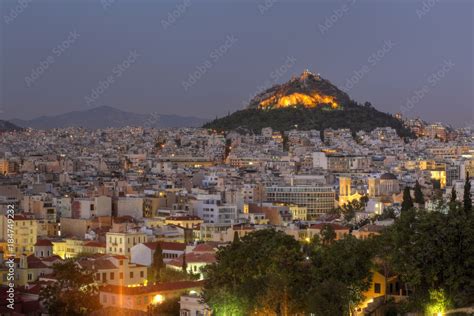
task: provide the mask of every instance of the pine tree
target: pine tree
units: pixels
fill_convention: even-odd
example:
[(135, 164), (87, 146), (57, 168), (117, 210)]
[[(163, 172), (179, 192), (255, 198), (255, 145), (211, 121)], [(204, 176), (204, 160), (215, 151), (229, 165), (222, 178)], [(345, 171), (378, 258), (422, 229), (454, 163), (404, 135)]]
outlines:
[(418, 205), (422, 206), (426, 203), (425, 202), (422, 190), (421, 191), (421, 186), (417, 180), (415, 185), (414, 192), (414, 202), (420, 204)]
[(187, 266), (186, 257), (186, 253), (184, 250), (182, 259), (182, 271), (185, 273), (187, 273)]
[(466, 181), (464, 187), (464, 194), (463, 198), (464, 210), (466, 213), (470, 213), (472, 210), (472, 204), (471, 191), (471, 187), (469, 173), (467, 173), (466, 177)]
[(240, 242), (240, 238), (238, 232), (236, 231), (234, 231), (233, 243), (238, 243)]
[(450, 202), (453, 203), (455, 203), (457, 199), (457, 194), (454, 186), (453, 185), (451, 192)]
[(160, 279), (160, 273), (163, 268), (165, 268), (165, 265), (163, 259), (163, 254), (162, 249), (159, 243), (158, 242), (155, 251), (153, 255), (153, 260), (152, 271), (156, 282)]
[(406, 211), (410, 209), (414, 206), (410, 191), (410, 187), (406, 186), (404, 189), (403, 194), (403, 199), (401, 207), (401, 211)]

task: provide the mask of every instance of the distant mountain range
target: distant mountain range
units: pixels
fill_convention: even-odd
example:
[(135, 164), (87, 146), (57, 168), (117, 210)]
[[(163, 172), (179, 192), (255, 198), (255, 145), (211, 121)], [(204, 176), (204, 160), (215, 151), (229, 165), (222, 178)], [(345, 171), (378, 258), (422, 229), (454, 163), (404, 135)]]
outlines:
[(206, 119), (188, 116), (149, 114), (141, 114), (124, 111), (108, 106), (101, 106), (81, 111), (75, 111), (53, 116), (43, 116), (30, 120), (11, 119), (10, 122), (18, 126), (26, 128), (44, 129), (74, 127), (81, 127), (91, 129), (95, 129), (111, 127), (120, 128), (120, 127), (131, 126), (157, 128), (190, 127), (200, 127), (209, 120)]
[(379, 127), (393, 127), (401, 137), (413, 137), (412, 132), (404, 127), (403, 123), (390, 114), (377, 111), (368, 101), (363, 105), (351, 100), (349, 96), (327, 80), (306, 70), (299, 77), (295, 77), (285, 83), (274, 86), (259, 94), (251, 100), (247, 108), (207, 123), (202, 127), (223, 131), (235, 130), (245, 133), (250, 131), (257, 132), (266, 126), (278, 131), (285, 131), (293, 129), (307, 130), (314, 129), (318, 130), (347, 128), (354, 132), (362, 130), (371, 131)]
[(0, 120), (0, 132), (8, 132), (12, 131), (21, 130), (22, 128), (11, 123), (11, 122), (3, 120)]

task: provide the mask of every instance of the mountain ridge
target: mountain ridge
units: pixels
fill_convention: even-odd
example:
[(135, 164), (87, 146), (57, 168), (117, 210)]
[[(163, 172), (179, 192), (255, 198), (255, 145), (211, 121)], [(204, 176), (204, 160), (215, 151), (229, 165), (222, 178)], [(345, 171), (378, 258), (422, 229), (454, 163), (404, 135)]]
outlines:
[(16, 125), (9, 121), (5, 120), (0, 120), (0, 132), (5, 132), (18, 131), (22, 129), (22, 128)]
[(50, 116), (42, 116), (29, 120), (13, 119), (9, 121), (14, 124), (26, 128), (28, 127), (40, 129), (62, 128), (69, 127), (79, 127), (95, 129), (100, 128), (114, 127), (118, 128), (128, 126), (139, 126), (159, 128), (184, 127), (197, 127), (209, 120), (190, 116), (150, 114), (143, 114), (125, 111), (109, 106), (99, 106), (84, 110), (78, 110)]

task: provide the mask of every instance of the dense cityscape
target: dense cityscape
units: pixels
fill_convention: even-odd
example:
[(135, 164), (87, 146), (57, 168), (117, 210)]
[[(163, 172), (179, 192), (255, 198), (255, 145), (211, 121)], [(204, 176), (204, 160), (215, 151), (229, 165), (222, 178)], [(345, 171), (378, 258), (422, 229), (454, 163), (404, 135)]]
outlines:
[[(76, 314), (105, 315), (126, 311), (136, 315), (211, 315), (234, 315), (255, 313), (263, 315), (289, 315), (311, 313), (318, 315), (367, 315), (381, 310), (385, 313), (439, 308), (439, 312), (473, 303), (473, 228), (470, 174), (474, 174), (474, 134), (469, 128), (459, 129), (396, 116), (419, 137), (403, 140), (392, 128), (378, 128), (370, 132), (343, 129), (274, 131), (269, 127), (256, 134), (219, 131), (199, 128), (160, 129), (136, 127), (91, 130), (72, 128), (3, 132), (0, 139), (1, 204), (2, 212), (2, 285), (15, 281), (15, 310), (31, 316), (38, 310), (54, 315)], [(448, 258), (445, 250), (450, 244), (464, 246), (452, 252), (450, 259), (465, 258), (458, 266)], [(8, 300), (4, 300), (2, 313), (8, 310)], [(7, 241), (14, 237), (14, 247)]]
[(0, 19), (0, 316), (446, 316), (474, 316), (474, 55), (473, 0), (423, 0), (395, 1), (345, 0), (315, 1), (261, 0), (250, 1), (195, 0), (100, 0), (92, 1), (0, 0)]

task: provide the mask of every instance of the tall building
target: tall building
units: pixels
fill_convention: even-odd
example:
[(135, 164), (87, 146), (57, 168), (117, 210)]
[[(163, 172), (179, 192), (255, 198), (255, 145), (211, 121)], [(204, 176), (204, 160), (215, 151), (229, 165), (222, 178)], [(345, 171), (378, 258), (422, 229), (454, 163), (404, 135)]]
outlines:
[(272, 202), (281, 202), (295, 204), (307, 208), (307, 215), (308, 219), (313, 219), (332, 210), (335, 205), (335, 192), (333, 188), (328, 186), (272, 186), (266, 188), (267, 201)]

